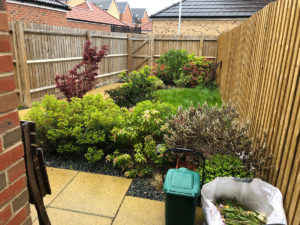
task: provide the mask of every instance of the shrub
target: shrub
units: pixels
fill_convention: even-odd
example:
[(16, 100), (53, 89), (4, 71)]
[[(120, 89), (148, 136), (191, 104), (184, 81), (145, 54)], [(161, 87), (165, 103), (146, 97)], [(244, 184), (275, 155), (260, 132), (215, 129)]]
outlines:
[[(242, 161), (236, 158), (229, 155), (223, 155), (217, 154), (210, 157), (207, 161), (206, 159), (205, 170), (205, 178), (204, 183), (207, 183), (213, 180), (218, 177), (241, 177), (239, 178), (253, 177), (253, 173), (247, 170), (243, 165)], [(201, 167), (200, 166), (198, 171), (202, 177), (203, 168)]]
[(62, 75), (56, 75), (55, 80), (56, 86), (59, 90), (63, 92), (68, 101), (71, 101), (71, 98), (74, 97), (83, 98), (84, 94), (93, 88), (96, 84), (96, 78), (97, 74), (95, 71), (99, 69), (98, 63), (100, 62), (103, 57), (107, 54), (108, 48), (104, 44), (98, 52), (97, 47), (91, 48), (91, 42), (87, 41), (84, 46), (83, 58), (82, 61), (66, 74)]
[(115, 102), (115, 103), (121, 107), (130, 107), (135, 105), (135, 104), (144, 100), (152, 100), (156, 98), (156, 94), (157, 86), (156, 82), (153, 78), (149, 77), (151, 69), (146, 65), (144, 68), (139, 71), (134, 71), (128, 74), (124, 73), (121, 74), (121, 78), (124, 78), (125, 84), (117, 88), (108, 90), (106, 92)]
[(125, 172), (125, 176), (130, 178), (141, 177), (150, 175), (155, 168), (161, 165), (163, 153), (166, 149), (163, 147), (156, 149), (156, 143), (152, 136), (149, 135), (144, 138), (144, 142), (135, 144), (133, 149), (127, 153), (120, 153), (117, 149), (112, 155), (108, 155), (105, 159), (109, 162), (113, 162), (113, 165), (121, 169)]
[(214, 82), (213, 77), (213, 62), (205, 57), (197, 57), (193, 54), (188, 54), (186, 50), (176, 50), (172, 49), (166, 53), (161, 56), (156, 62), (156, 64), (152, 70), (152, 74), (156, 76), (162, 80), (166, 85), (175, 85), (179, 87), (194, 87), (198, 84), (202, 84), (209, 85)]
[(162, 80), (166, 85), (175, 85), (174, 81), (178, 79), (179, 79), (182, 69), (186, 63), (190, 62), (190, 57), (186, 50), (178, 50), (172, 49), (160, 56), (160, 58), (156, 61), (157, 65), (155, 66), (153, 71), (155, 76), (156, 76)]
[(36, 131), (38, 138), (43, 146), (43, 148), (49, 151), (56, 151), (61, 154), (66, 153), (78, 153), (85, 154), (85, 157), (91, 162), (101, 159), (104, 153), (110, 153), (114, 148), (111, 133), (112, 128), (122, 123), (124, 118), (123, 114), (127, 114), (127, 110), (122, 110), (109, 99), (105, 99), (100, 95), (86, 95), (82, 98), (72, 98), (70, 102), (62, 100), (58, 100), (53, 96), (45, 96), (41, 103), (35, 102), (32, 108), (27, 115), (27, 119), (30, 119), (36, 123)]
[(115, 127), (112, 131), (116, 144), (121, 150), (117, 150), (112, 154), (107, 156), (107, 161), (113, 162), (113, 165), (125, 171), (125, 176), (130, 177), (145, 176), (150, 174), (154, 168), (160, 165), (162, 160), (161, 156), (166, 147), (162, 146), (161, 148), (156, 149), (157, 143), (161, 142), (163, 137), (163, 132), (161, 129), (165, 122), (175, 111), (174, 107), (168, 104), (146, 100), (137, 104), (135, 108), (130, 112), (127, 113), (121, 126)]
[(259, 169), (259, 164), (255, 157), (256, 151), (260, 151), (264, 150), (264, 146), (258, 144), (256, 150), (252, 149), (253, 142), (247, 135), (247, 127), (240, 124), (236, 121), (238, 114), (236, 109), (229, 105), (223, 105), (220, 107), (208, 107), (206, 103), (196, 108), (192, 107), (184, 111), (180, 106), (176, 115), (166, 123), (165, 129), (167, 133), (164, 137), (164, 140), (168, 147), (182, 147), (196, 150), (202, 152), (208, 157), (215, 154), (226, 154), (241, 159), (244, 164), (247, 168), (249, 170)]

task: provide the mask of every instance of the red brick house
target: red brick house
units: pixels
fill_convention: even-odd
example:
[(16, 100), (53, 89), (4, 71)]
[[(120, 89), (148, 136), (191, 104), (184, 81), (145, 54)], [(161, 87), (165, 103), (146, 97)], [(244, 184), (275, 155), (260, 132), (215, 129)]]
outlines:
[(66, 13), (71, 9), (65, 4), (57, 0), (29, 0), (25, 1), (17, 0), (7, 0), (7, 5), (8, 21), (20, 21), (29, 23), (50, 24), (48, 25), (66, 26), (67, 24), (66, 17)]
[(133, 24), (136, 26), (142, 26), (150, 22), (150, 21), (146, 8), (131, 8), (131, 10), (133, 17)]
[(116, 18), (105, 11), (98, 7), (93, 3), (89, 2), (85, 2), (75, 7), (71, 7), (71, 11), (67, 12), (67, 27), (82, 28), (94, 30), (106, 31), (110, 32), (112, 30), (112, 26), (122, 27), (126, 28), (127, 26), (126, 24)]
[(129, 5), (128, 2), (117, 2), (117, 5), (119, 9), (120, 13), (120, 20), (129, 26), (133, 26), (133, 18), (131, 10)]
[(26, 184), (27, 179), (25, 171), (25, 165), (23, 157), (24, 153), (23, 145), (21, 138), (20, 124), (17, 108), (17, 95), (14, 77), (14, 71), (11, 53), (11, 47), (6, 7), (5, 0), (0, 0), (0, 82), (0, 224), (19, 224), (28, 225), (32, 224), (28, 197), (28, 192)]
[(151, 20), (150, 22), (141, 26), (141, 29), (142, 33), (151, 33), (153, 29), (153, 23)]

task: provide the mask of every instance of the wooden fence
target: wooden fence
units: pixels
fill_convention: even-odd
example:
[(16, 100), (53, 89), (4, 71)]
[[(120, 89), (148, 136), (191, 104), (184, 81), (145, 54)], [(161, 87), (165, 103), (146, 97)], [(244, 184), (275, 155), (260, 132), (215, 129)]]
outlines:
[(19, 97), (19, 103), (24, 106), (30, 106), (33, 101), (38, 101), (46, 94), (54, 94), (60, 98), (61, 94), (55, 87), (55, 83), (54, 78), (56, 74), (64, 74), (81, 60), (83, 46), (86, 40), (91, 40), (93, 46), (108, 45), (110, 50), (108, 56), (104, 58), (100, 64), (100, 68), (97, 76), (100, 85), (115, 82), (119, 80), (118, 74), (124, 71), (130, 71), (138, 69), (145, 65), (151, 65), (158, 56), (173, 48), (178, 49), (184, 49), (199, 56), (215, 57), (217, 48), (217, 37), (189, 36), (176, 36), (133, 34), (116, 33), (93, 31), (46, 25), (34, 24), (27, 24), (16, 22), (10, 23), (11, 37), (13, 45), (13, 55), (17, 85)]
[(289, 224), (300, 225), (300, 146), (299, 142), (300, 116), (300, 90), (299, 79), (300, 51), (299, 47), (300, 31), (299, 27), (300, 21), (300, 0), (279, 0), (270, 4), (239, 26), (229, 32), (222, 34), (218, 37), (218, 52), (217, 61), (222, 61), (222, 67), (218, 69), (217, 79), (220, 91), (224, 101), (236, 104), (240, 113), (240, 119), (245, 123), (249, 123), (249, 132), (252, 137), (256, 136), (262, 138), (266, 134), (267, 151), (257, 155), (265, 165), (261, 173), (262, 178), (279, 188), (284, 196), (284, 206)]

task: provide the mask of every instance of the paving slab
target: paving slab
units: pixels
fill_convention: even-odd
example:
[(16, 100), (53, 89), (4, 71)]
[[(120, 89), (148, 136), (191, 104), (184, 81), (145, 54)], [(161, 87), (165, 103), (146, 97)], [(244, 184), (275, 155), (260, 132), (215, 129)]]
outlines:
[(115, 215), (131, 183), (131, 179), (110, 176), (83, 172), (80, 172), (73, 180), (54, 201), (50, 206), (56, 208), (60, 208), (78, 211), (78, 212), (89, 213), (101, 216), (111, 217), (112, 219)]
[[(110, 225), (112, 221), (112, 219), (98, 216), (81, 213), (64, 210), (52, 208), (48, 208), (47, 210), (49, 218), (51, 222), (51, 225)], [(33, 224), (34, 225), (39, 225), (39, 223), (37, 219)]]
[[(114, 221), (113, 225), (165, 225), (164, 202), (146, 199), (139, 198), (128, 196), (126, 196)], [(202, 224), (203, 214), (201, 208), (197, 207), (195, 222), (195, 224), (199, 225)]]

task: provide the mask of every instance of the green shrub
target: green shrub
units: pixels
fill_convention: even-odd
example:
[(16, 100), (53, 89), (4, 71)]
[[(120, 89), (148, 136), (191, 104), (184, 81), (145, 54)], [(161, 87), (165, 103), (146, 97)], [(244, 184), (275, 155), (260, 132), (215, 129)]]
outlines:
[(124, 73), (121, 74), (121, 78), (125, 81), (125, 84), (117, 88), (105, 91), (114, 101), (118, 106), (122, 107), (126, 107), (128, 108), (135, 105), (135, 104), (144, 100), (152, 100), (156, 98), (157, 82), (159, 81), (152, 79), (154, 78), (149, 77), (151, 69), (146, 65), (144, 68), (139, 71), (134, 71), (128, 74)]
[(247, 126), (243, 126), (237, 122), (238, 114), (236, 109), (229, 105), (223, 105), (220, 107), (210, 107), (206, 104), (204, 104), (195, 108), (191, 106), (188, 110), (183, 110), (180, 106), (177, 113), (172, 119), (168, 120), (164, 128), (167, 134), (164, 136), (164, 140), (168, 147), (172, 148), (177, 147), (182, 147), (202, 152), (208, 157), (215, 154), (230, 155), (237, 158), (240, 158), (245, 166), (250, 170), (259, 169), (260, 164), (255, 157), (256, 153), (264, 150), (266, 146), (256, 143), (256, 149), (252, 148), (253, 140), (248, 137), (247, 132)]
[[(205, 178), (204, 183), (207, 183), (213, 180), (218, 177), (241, 177), (239, 178), (253, 177), (253, 173), (247, 170), (243, 165), (242, 161), (236, 158), (229, 155), (225, 155), (217, 154), (210, 157), (207, 161), (206, 159), (205, 170)], [(203, 168), (201, 167), (200, 166), (198, 171), (202, 177)]]
[(157, 143), (161, 143), (163, 138), (163, 132), (161, 129), (167, 119), (175, 112), (175, 108), (171, 105), (165, 103), (153, 102), (147, 100), (137, 104), (130, 112), (128, 112), (124, 118), (124, 122), (119, 127), (115, 127), (112, 131), (113, 136), (116, 143), (120, 150), (115, 151), (113, 154), (107, 156), (106, 160), (114, 163), (112, 164), (126, 172), (125, 175), (129, 177), (145, 176), (150, 174), (154, 168), (160, 165), (162, 160), (161, 161), (162, 152), (166, 149), (163, 147), (156, 150)]
[(127, 113), (127, 110), (121, 110), (118, 106), (113, 103), (112, 99), (105, 99), (100, 95), (86, 95), (82, 98), (72, 98), (70, 102), (62, 100), (58, 100), (53, 96), (45, 96), (40, 104), (39, 102), (34, 103), (32, 108), (27, 115), (27, 119), (34, 121), (36, 124), (36, 133), (44, 149), (51, 151), (55, 151), (59, 153), (78, 153), (85, 154), (86, 158), (91, 162), (95, 159), (101, 159), (104, 153), (110, 153), (114, 148), (111, 134), (111, 130), (123, 122), (123, 115)]
[(162, 80), (166, 85), (175, 85), (179, 87), (194, 87), (199, 84), (210, 85), (214, 82), (213, 71), (213, 61), (208, 59), (204, 57), (197, 57), (193, 54), (188, 54), (186, 50), (176, 50), (172, 49), (166, 53), (161, 56), (156, 62), (156, 64), (152, 70), (152, 74), (156, 76)]
[(153, 71), (154, 71), (154, 75), (155, 75), (160, 79), (167, 85), (175, 85), (174, 81), (178, 79), (179, 79), (180, 75), (185, 64), (191, 61), (191, 57), (189, 55), (186, 50), (179, 50), (171, 49), (171, 50), (160, 56), (160, 57), (156, 62), (156, 64)]
[(113, 165), (121, 169), (125, 172), (125, 176), (130, 178), (147, 176), (150, 175), (153, 170), (157, 167), (161, 166), (163, 153), (167, 149), (163, 146), (157, 149), (156, 148), (157, 144), (153, 137), (149, 135), (144, 138), (144, 142), (135, 144), (133, 148), (127, 153), (121, 153), (117, 150), (112, 154), (107, 156), (106, 159), (109, 162), (113, 162)]
[(136, 144), (142, 142), (146, 136), (150, 135), (157, 141), (162, 141), (163, 133), (160, 128), (165, 124), (166, 120), (174, 114), (176, 110), (172, 105), (166, 103), (154, 102), (147, 100), (137, 104), (131, 111), (124, 115), (124, 122), (119, 126), (115, 127), (112, 131), (113, 136), (115, 141), (117, 142), (119, 146), (123, 146), (123, 148), (132, 148)]

